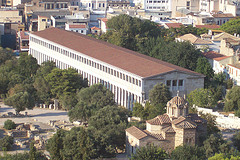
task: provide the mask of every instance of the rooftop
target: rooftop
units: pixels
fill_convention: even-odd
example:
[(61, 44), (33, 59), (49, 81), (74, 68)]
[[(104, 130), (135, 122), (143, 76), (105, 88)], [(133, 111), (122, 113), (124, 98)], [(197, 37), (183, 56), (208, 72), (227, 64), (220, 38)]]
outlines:
[(165, 23), (168, 28), (179, 28), (184, 25), (181, 23)]
[(201, 54), (203, 55), (203, 56), (209, 59), (219, 58), (220, 57), (224, 57), (225, 55), (220, 54), (214, 51), (209, 51)]
[(86, 25), (82, 24), (69, 24), (69, 28), (86, 28)]
[(217, 29), (221, 27), (218, 25), (196, 25), (196, 28), (202, 28), (213, 29)]
[(240, 41), (240, 38), (234, 36), (228, 33), (224, 32), (213, 36), (213, 41), (220, 41), (226, 38), (230, 38), (237, 41)]
[(171, 121), (168, 115), (166, 114), (162, 114), (164, 115), (160, 115), (150, 120), (146, 121), (148, 123), (152, 125), (156, 125), (169, 124), (171, 123)]
[(29, 33), (31, 32), (24, 31), (20, 31), (20, 36), (22, 40), (24, 39), (25, 40), (29, 40)]
[(224, 13), (226, 14), (222, 13), (220, 14), (213, 14), (212, 16), (215, 18), (234, 18), (234, 16), (233, 15), (229, 13)]
[(227, 64), (230, 66), (235, 68), (240, 69), (240, 63), (236, 63), (238, 64)]
[(193, 76), (204, 77), (204, 75), (195, 72), (163, 61), (141, 54), (109, 43), (90, 37), (80, 34), (73, 32), (67, 31), (53, 27), (45, 30), (36, 32), (32, 34), (53, 42), (76, 51), (106, 63), (134, 74), (139, 76), (145, 78), (177, 71), (193, 75)]
[(139, 139), (139, 140), (148, 136), (149, 135), (140, 129), (134, 126), (133, 126), (127, 129), (126, 130), (126, 131), (136, 138)]
[(195, 45), (200, 44), (212, 44), (212, 42), (210, 41), (204, 40), (192, 34), (186, 34), (178, 38), (185, 41), (189, 41), (193, 44), (197, 44)]

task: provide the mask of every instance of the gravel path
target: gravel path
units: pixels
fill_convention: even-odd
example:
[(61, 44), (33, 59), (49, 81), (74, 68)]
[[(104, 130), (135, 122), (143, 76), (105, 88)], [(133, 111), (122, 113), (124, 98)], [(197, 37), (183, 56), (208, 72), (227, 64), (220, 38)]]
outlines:
[[(41, 125), (39, 124), (45, 123), (43, 124), (48, 124), (50, 120), (60, 120), (69, 121), (69, 119), (66, 111), (57, 110), (43, 109), (37, 108), (32, 109), (34, 110), (28, 110), (20, 112), (22, 114), (23, 114), (28, 111), (28, 115), (31, 117), (26, 117), (8, 118), (0, 118), (0, 127), (2, 127), (7, 119), (11, 119), (12, 120), (16, 123), (35, 123)], [(8, 112), (12, 112), (15, 113), (15, 111), (13, 108), (3, 104), (3, 102), (0, 102), (0, 115), (5, 114)], [(43, 126), (44, 128), (44, 125)]]

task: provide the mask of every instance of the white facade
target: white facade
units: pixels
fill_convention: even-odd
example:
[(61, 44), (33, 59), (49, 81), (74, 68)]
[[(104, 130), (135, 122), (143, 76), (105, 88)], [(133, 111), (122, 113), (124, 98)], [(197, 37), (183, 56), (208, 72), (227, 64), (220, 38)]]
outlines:
[(200, 10), (201, 11), (210, 12), (214, 11), (218, 11), (219, 7), (219, 0), (200, 0), (200, 6), (199, 4)]
[[(170, 92), (171, 90), (174, 97), (178, 92), (182, 95), (185, 94), (189, 94), (193, 90), (197, 88), (203, 88), (204, 84), (204, 76), (198, 74), (194, 72), (178, 67), (179, 71), (177, 69), (172, 71), (148, 77), (144, 77), (115, 66), (108, 63), (102, 60), (97, 59), (83, 53), (78, 50), (74, 50), (70, 47), (65, 47), (69, 45), (69, 41), (66, 45), (61, 45), (52, 41), (46, 39), (46, 37), (43, 38), (34, 34), (30, 34), (29, 50), (29, 54), (36, 58), (39, 65), (45, 61), (54, 61), (57, 67), (61, 69), (74, 68), (81, 74), (83, 75), (83, 78), (87, 78), (89, 82), (89, 86), (98, 83), (102, 83), (103, 85), (114, 93), (116, 103), (127, 108), (131, 110), (134, 102), (144, 103), (144, 101), (148, 99), (149, 95), (149, 91), (158, 83), (164, 83), (170, 87)], [(79, 44), (88, 41), (87, 44), (90, 44), (89, 37), (86, 39), (84, 38), (76, 39), (76, 34), (62, 30), (63, 34), (68, 34), (72, 40), (75, 45), (79, 47), (78, 43)], [(119, 52), (122, 52), (122, 50), (115, 50), (99, 40), (95, 40), (90, 39), (92, 43), (97, 45), (101, 44), (101, 48), (107, 48), (111, 50), (114, 54), (109, 54), (110, 56), (115, 55)], [(47, 33), (46, 36), (54, 32), (54, 30), (60, 30), (56, 28), (51, 28), (40, 32)], [(91, 46), (85, 46), (84, 52)], [(126, 57), (128, 58), (132, 56), (139, 58), (134, 55), (130, 55)], [(94, 51), (98, 50), (100, 48), (94, 48)], [(81, 38), (84, 35), (78, 34)], [(168, 64), (172, 67), (177, 67), (170, 64)], [(118, 63), (118, 58), (114, 62)], [(145, 62), (150, 62), (147, 58)], [(125, 54), (129, 54), (128, 52), (124, 52)], [(47, 30), (52, 31), (48, 33)], [(101, 54), (100, 52), (94, 54)], [(167, 65), (165, 62), (162, 64)], [(154, 60), (153, 63), (157, 63)], [(132, 66), (133, 68), (136, 64)]]
[(144, 2), (143, 6), (145, 10), (150, 11), (171, 11), (171, 0), (144, 0)]
[(233, 65), (229, 65), (231, 64), (227, 65), (228, 67), (228, 72), (229, 78), (233, 80), (234, 84), (240, 86), (240, 65), (239, 64)]
[(240, 2), (237, 0), (219, 0), (219, 11), (222, 11), (224, 13), (230, 13), (234, 15), (232, 16), (240, 16)]
[(71, 31), (79, 33), (86, 35), (87, 35), (88, 30), (88, 26), (84, 24), (75, 24), (77, 23), (73, 24), (66, 23), (65, 26), (65, 30)]
[(107, 7), (107, 0), (81, 0), (80, 5), (81, 8), (85, 8), (91, 10), (100, 10), (105, 11)]

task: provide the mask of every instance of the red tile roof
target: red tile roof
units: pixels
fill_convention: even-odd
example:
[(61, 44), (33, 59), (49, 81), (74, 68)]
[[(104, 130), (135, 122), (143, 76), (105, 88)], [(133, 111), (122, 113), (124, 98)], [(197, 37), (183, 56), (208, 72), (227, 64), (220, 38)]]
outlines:
[(164, 23), (170, 28), (179, 28), (184, 25), (181, 23)]
[(141, 54), (109, 43), (87, 36), (73, 32), (67, 31), (53, 27), (53, 28), (46, 29), (42, 31), (36, 32), (32, 34), (53, 42), (71, 49), (106, 63), (124, 70), (139, 76), (145, 78), (176, 71), (194, 75), (195, 76), (204, 77), (204, 75), (195, 72), (163, 61)]
[(100, 28), (94, 26), (94, 27), (91, 28), (91, 30), (100, 30)]
[(86, 28), (86, 25), (78, 25), (73, 24), (69, 25), (69, 28)]
[(172, 124), (174, 124), (176, 127), (185, 129), (196, 128), (197, 126), (194, 122), (190, 121), (184, 117), (180, 116), (182, 117), (177, 117), (179, 118), (174, 120), (173, 119)]
[(105, 23), (109, 20), (106, 18), (99, 18), (99, 20), (103, 21)]
[(222, 13), (224, 14), (213, 14), (213, 17), (216, 18), (233, 18), (234, 16), (233, 15), (229, 13), (224, 13), (226, 14)]
[(29, 38), (29, 32), (25, 31), (20, 31), (20, 36), (22, 40), (25, 39), (23, 40), (28, 40)]
[(166, 114), (162, 114), (164, 115), (160, 115), (152, 119), (147, 121), (147, 123), (152, 124), (150, 125), (155, 125), (170, 124), (171, 122), (171, 121), (168, 115)]
[(225, 55), (220, 54), (214, 51), (210, 51), (208, 52), (202, 53), (203, 56), (209, 59), (212, 59), (220, 57), (224, 57)]
[(126, 132), (127, 132), (139, 140), (148, 136), (149, 135), (142, 130), (134, 126), (131, 127), (127, 129), (126, 128)]
[(228, 64), (229, 66), (234, 67), (238, 69), (240, 69), (240, 63), (236, 63), (238, 64)]
[(162, 140), (164, 140), (164, 136), (163, 138), (162, 134), (160, 134), (152, 133), (146, 130), (143, 131), (148, 134), (154, 138), (161, 141)]
[(218, 25), (196, 25), (196, 28), (202, 28), (213, 29), (217, 29), (221, 27)]
[(215, 59), (213, 60), (220, 61), (224, 59), (231, 57), (229, 56), (225, 56), (223, 57), (213, 58)]

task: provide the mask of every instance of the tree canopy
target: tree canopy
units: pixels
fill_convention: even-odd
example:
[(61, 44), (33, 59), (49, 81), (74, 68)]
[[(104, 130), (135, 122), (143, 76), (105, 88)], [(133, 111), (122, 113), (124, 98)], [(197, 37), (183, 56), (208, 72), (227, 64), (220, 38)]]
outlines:
[(141, 44), (145, 40), (150, 37), (153, 37), (162, 36), (164, 32), (164, 30), (160, 28), (157, 24), (148, 20), (141, 20), (138, 18), (132, 17), (128, 15), (124, 14), (118, 16), (116, 16), (107, 21), (107, 27), (112, 29), (107, 32), (108, 33), (101, 35), (101, 39), (105, 40), (113, 44), (126, 48), (136, 51), (138, 50), (138, 44)]
[(5, 48), (0, 47), (0, 66), (6, 62), (8, 60), (12, 59), (13, 58), (13, 54), (12, 50), (8, 48), (4, 49)]
[(15, 107), (16, 112), (24, 111), (27, 107), (27, 109), (32, 109), (34, 107), (35, 103), (34, 99), (31, 94), (30, 94), (27, 92), (20, 92), (13, 95), (14, 96), (8, 97), (8, 98), (4, 100), (4, 103), (8, 105), (13, 106), (14, 109)]
[(204, 149), (202, 147), (186, 145), (182, 145), (184, 146), (179, 146), (174, 149), (171, 154), (171, 159), (174, 160), (205, 160), (206, 158)]
[(161, 83), (160, 84), (156, 84), (149, 92), (149, 99), (151, 104), (156, 107), (158, 111), (157, 111), (159, 115), (164, 113), (166, 112), (165, 110), (167, 102), (171, 99), (171, 92), (170, 92), (168, 87), (165, 84)]
[(214, 108), (217, 104), (218, 99), (217, 99), (213, 90), (209, 89), (198, 88), (191, 92), (190, 93), (187, 98), (188, 101), (191, 106), (195, 105), (194, 104), (199, 107), (208, 108)]
[(227, 92), (225, 100), (225, 104), (224, 109), (226, 111), (231, 111), (238, 110), (240, 107), (240, 86), (235, 86), (228, 92)]
[(79, 90), (84, 87), (87, 87), (88, 85), (86, 80), (83, 80), (82, 76), (78, 74), (76, 70), (71, 68), (62, 70), (57, 68), (54, 68), (45, 78), (46, 80), (49, 84), (51, 88), (51, 94), (55, 97), (59, 98), (62, 94), (67, 95), (72, 93), (76, 93), (77, 90)]
[(5, 121), (4, 124), (4, 128), (8, 130), (15, 129), (16, 128), (16, 124), (11, 120), (10, 121), (9, 119)]
[(138, 149), (137, 149), (136, 153), (132, 155), (131, 160), (164, 160), (168, 158), (169, 158), (168, 154), (162, 149), (159, 147), (151, 145), (146, 145), (148, 146), (141, 147)]
[(203, 74), (207, 77), (204, 78), (205, 87), (206, 86), (210, 85), (211, 80), (214, 76), (214, 72), (211, 65), (210, 64), (208, 60), (204, 57), (199, 57), (201, 58), (198, 58), (197, 62), (197, 66), (195, 71), (199, 73)]
[(222, 25), (221, 25), (220, 29), (224, 31), (233, 35), (234, 33), (239, 34), (240, 34), (240, 18), (238, 17), (236, 18), (231, 19)]
[(94, 137), (96, 142), (100, 149), (99, 154), (100, 154), (104, 157), (111, 157), (116, 154), (118, 149), (122, 149), (121, 150), (125, 149), (125, 130), (127, 126), (127, 115), (128, 111), (124, 108), (121, 108), (116, 106), (107, 106), (97, 111), (96, 114), (92, 116), (89, 120), (89, 127), (92, 133), (94, 133)]
[(77, 96), (78, 103), (70, 110), (68, 114), (71, 121), (78, 120), (87, 121), (91, 116), (95, 114), (95, 112), (104, 107), (108, 105), (114, 105), (115, 103), (113, 93), (105, 88), (102, 84), (97, 84), (90, 86), (91, 87), (81, 89), (78, 93)]

